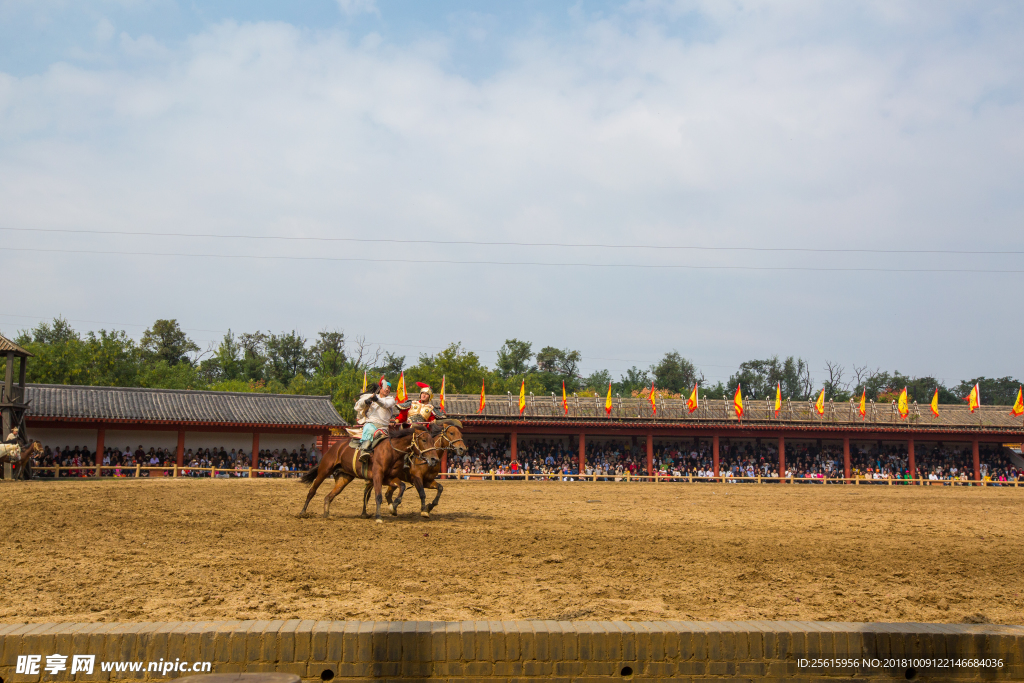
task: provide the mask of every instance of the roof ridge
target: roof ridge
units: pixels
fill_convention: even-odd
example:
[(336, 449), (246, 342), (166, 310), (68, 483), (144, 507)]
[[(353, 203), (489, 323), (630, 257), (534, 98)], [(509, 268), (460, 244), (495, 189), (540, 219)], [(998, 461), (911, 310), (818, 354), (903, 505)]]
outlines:
[(114, 390), (136, 392), (153, 392), (191, 394), (207, 394), (221, 396), (227, 395), (236, 396), (253, 396), (322, 399), (332, 400), (332, 395), (288, 394), (257, 392), (240, 392), (213, 390), (174, 389), (141, 387), (129, 387), (94, 385), (73, 385), (59, 384), (27, 383), (26, 387), (74, 389)]

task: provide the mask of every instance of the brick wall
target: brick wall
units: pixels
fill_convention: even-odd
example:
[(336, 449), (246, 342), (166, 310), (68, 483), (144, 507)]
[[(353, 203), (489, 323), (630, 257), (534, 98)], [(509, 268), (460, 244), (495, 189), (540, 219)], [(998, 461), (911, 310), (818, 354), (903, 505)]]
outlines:
[[(38, 681), (135, 679), (164, 680), (187, 673), (101, 673), (102, 661), (211, 661), (213, 673), (276, 671), (294, 673), (309, 681), (374, 679), (499, 680), (538, 676), (570, 681), (728, 678), (750, 680), (802, 680), (849, 677), (856, 670), (835, 668), (813, 670), (799, 665), (799, 659), (834, 658), (881, 659), (881, 668), (861, 667), (857, 678), (884, 680), (914, 678), (918, 680), (1024, 680), (1024, 626), (923, 624), (850, 624), (826, 622), (568, 622), (545, 621), (377, 622), (288, 620), (262, 621), (0, 625), (0, 677), (4, 683)], [(884, 660), (924, 658), (1002, 658), (1002, 667), (929, 668), (906, 663), (885, 667)], [(42, 665), (50, 654), (68, 655), (67, 672), (29, 675), (15, 673), (18, 655), (42, 655)], [(96, 655), (95, 673), (70, 675), (71, 654)]]

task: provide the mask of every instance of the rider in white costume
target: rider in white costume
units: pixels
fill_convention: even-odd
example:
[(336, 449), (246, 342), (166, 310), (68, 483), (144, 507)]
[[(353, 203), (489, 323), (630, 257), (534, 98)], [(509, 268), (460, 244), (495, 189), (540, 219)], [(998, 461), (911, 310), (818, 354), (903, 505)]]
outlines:
[(395, 398), (390, 396), (390, 384), (382, 377), (373, 392), (361, 395), (354, 406), (358, 417), (357, 423), (364, 425), (360, 442), (359, 459), (363, 462), (369, 462), (371, 454), (369, 448), (374, 433), (379, 429), (387, 429), (392, 419), (399, 411)]

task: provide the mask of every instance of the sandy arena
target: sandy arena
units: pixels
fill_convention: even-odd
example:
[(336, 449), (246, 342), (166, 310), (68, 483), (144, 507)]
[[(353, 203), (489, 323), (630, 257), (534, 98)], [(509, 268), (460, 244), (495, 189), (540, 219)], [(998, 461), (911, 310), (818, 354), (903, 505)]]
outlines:
[[(0, 533), (7, 600), (0, 606), (0, 622), (273, 619), (496, 620), (500, 619), (623, 620), (835, 620), (848, 621), (1021, 622), (1024, 568), (1024, 489), (859, 486), (509, 482), (451, 482), (431, 520), (420, 519), (418, 497), (410, 490), (399, 518), (388, 517), (384, 526), (359, 518), (359, 492), (353, 484), (334, 502), (331, 519), (296, 517), (307, 489), (296, 481), (94, 481), (2, 483), (0, 493), (4, 514)], [(310, 506), (319, 513), (325, 485)]]

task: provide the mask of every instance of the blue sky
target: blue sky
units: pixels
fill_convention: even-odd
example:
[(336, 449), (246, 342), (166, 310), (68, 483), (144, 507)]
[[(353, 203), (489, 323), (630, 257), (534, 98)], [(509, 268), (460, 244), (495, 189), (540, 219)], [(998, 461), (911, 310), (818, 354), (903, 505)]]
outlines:
[[(1017, 3), (502, 2), (330, 1), (295, 3), (0, 0), (0, 224), (5, 268), (34, 267), (0, 315), (5, 335), (60, 313), (84, 330), (116, 323), (137, 334), (156, 317), (176, 317), (205, 345), (226, 330), (343, 329), (412, 356), (459, 340), (493, 364), (493, 352), (509, 336), (581, 350), (584, 371), (645, 366), (675, 348), (720, 380), (742, 360), (789, 354), (808, 357), (819, 379), (826, 359), (956, 380), (981, 375), (1021, 375), (1020, 273), (1024, 239), (1024, 7)], [(169, 237), (143, 233), (619, 245), (613, 248), (410, 244)], [(678, 247), (741, 247), (863, 251), (719, 251)], [(887, 250), (991, 251), (985, 254), (881, 253)], [(433, 319), (437, 301), (457, 310), (456, 318)]]

